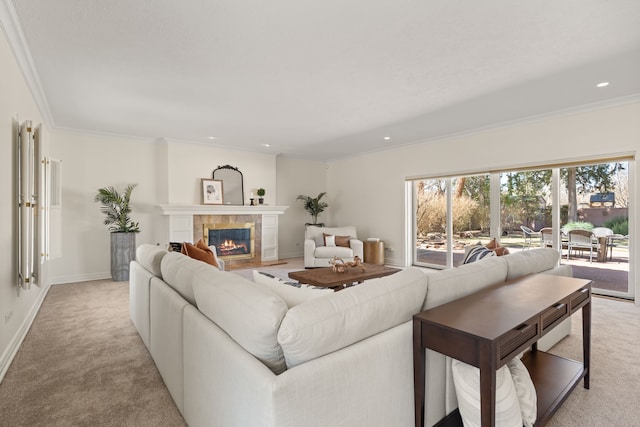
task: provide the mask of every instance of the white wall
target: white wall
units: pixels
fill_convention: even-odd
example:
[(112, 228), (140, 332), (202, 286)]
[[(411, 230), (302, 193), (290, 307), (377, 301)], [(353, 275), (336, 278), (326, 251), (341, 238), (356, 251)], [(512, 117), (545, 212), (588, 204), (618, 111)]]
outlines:
[[(31, 119), (33, 124), (42, 123), (42, 118), (7, 43), (4, 33), (0, 32), (0, 168), (0, 240), (3, 244), (4, 253), (0, 257), (0, 380), (4, 374), (20, 342), (23, 338), (48, 288), (48, 272), (45, 264), (41, 280), (43, 287), (32, 286), (30, 290), (24, 291), (17, 287), (18, 275), (16, 251), (17, 245), (17, 205), (15, 151), (13, 132), (13, 123)], [(45, 129), (43, 135), (45, 143), (44, 150), (47, 151), (47, 134)]]
[(201, 178), (212, 178), (213, 170), (219, 166), (230, 165), (239, 169), (243, 175), (245, 204), (249, 204), (249, 198), (250, 192), (256, 193), (258, 188), (264, 188), (266, 191), (264, 203), (274, 205), (277, 199), (276, 186), (276, 164), (275, 155), (224, 149), (197, 144), (174, 142), (168, 142), (169, 173), (168, 194), (170, 204), (201, 204)]
[(243, 171), (246, 196), (252, 189), (262, 187), (266, 189), (265, 203), (274, 203), (276, 198), (275, 156), (221, 149), (200, 145), (169, 141), (148, 141), (138, 139), (68, 132), (53, 132), (51, 136), (52, 142), (52, 156), (62, 160), (62, 179), (63, 257), (51, 262), (51, 278), (54, 283), (65, 283), (106, 278), (110, 277), (109, 233), (107, 227), (103, 225), (103, 216), (93, 199), (99, 188), (106, 186), (114, 186), (122, 191), (128, 183), (138, 184), (132, 195), (132, 218), (140, 224), (141, 231), (137, 236), (137, 244), (146, 243), (158, 244), (164, 247), (168, 244), (168, 219), (162, 215), (158, 205), (167, 203), (196, 205), (201, 203), (201, 178), (211, 178), (213, 170), (219, 165), (230, 164)]
[[(375, 236), (384, 240), (386, 247), (394, 250), (386, 253), (388, 263), (403, 265), (405, 257), (404, 208), (404, 181), (406, 177), (451, 174), (507, 168), (522, 165), (532, 165), (600, 157), (604, 158), (620, 153), (637, 153), (640, 146), (640, 102), (625, 105), (492, 129), (465, 136), (420, 143), (398, 149), (374, 153), (331, 163), (328, 172), (327, 189), (333, 200), (332, 213), (336, 223), (356, 223), (361, 237)], [(637, 208), (629, 219), (633, 231), (631, 245), (638, 236)], [(638, 200), (640, 183), (636, 173), (634, 199)], [(638, 251), (635, 251), (635, 266), (640, 265)]]
[(163, 232), (158, 230), (156, 200), (159, 191), (158, 170), (165, 166), (155, 163), (158, 147), (155, 142), (68, 132), (51, 132), (51, 156), (62, 160), (62, 257), (51, 261), (51, 278), (54, 284), (106, 278), (110, 278), (110, 233), (103, 223), (104, 219), (94, 198), (99, 188), (113, 186), (122, 192), (127, 184), (138, 184), (132, 194), (132, 220), (139, 222), (141, 231), (136, 238), (138, 242), (159, 243)]
[[(290, 159), (278, 156), (276, 159), (277, 183), (278, 192), (277, 205), (289, 206), (284, 215), (279, 216), (279, 258), (290, 258), (303, 256), (303, 247), (305, 224), (311, 222), (312, 218), (303, 207), (301, 202), (296, 200), (298, 195), (308, 195), (314, 197), (320, 193), (326, 191), (327, 173), (327, 163), (302, 160)], [(329, 224), (332, 205), (330, 194), (327, 194), (323, 199), (329, 203), (329, 207), (317, 219)]]

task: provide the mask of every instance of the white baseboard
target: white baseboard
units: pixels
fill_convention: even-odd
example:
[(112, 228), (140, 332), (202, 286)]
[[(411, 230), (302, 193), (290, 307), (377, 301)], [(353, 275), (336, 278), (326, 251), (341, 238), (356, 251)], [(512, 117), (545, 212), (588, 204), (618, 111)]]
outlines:
[(279, 259), (283, 259), (296, 258), (303, 257), (304, 255), (303, 251), (298, 251), (296, 252), (289, 252), (285, 253), (281, 252), (279, 254)]
[(1, 383), (16, 354), (28, 332), (51, 286), (49, 283), (41, 293), (33, 306), (10, 342), (7, 348), (0, 358), (0, 381)]
[(95, 273), (75, 275), (55, 277), (51, 279), (52, 284), (57, 284), (74, 283), (86, 281), (90, 281), (107, 279), (111, 279), (111, 274), (108, 272), (101, 273)]

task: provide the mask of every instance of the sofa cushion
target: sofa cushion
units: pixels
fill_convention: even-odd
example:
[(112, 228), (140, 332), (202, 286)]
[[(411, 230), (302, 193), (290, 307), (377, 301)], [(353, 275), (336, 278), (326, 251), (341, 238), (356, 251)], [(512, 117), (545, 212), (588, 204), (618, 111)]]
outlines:
[(278, 329), (288, 308), (283, 299), (265, 287), (252, 282), (236, 274), (216, 270), (217, 274), (208, 274), (200, 269), (193, 277), (193, 289), (198, 309), (207, 317), (222, 329), (236, 342), (277, 374), (286, 370), (283, 352), (277, 340)]
[(433, 271), (427, 273), (428, 281), (428, 289), (424, 309), (429, 309), (470, 294), (480, 290), (490, 285), (506, 281), (507, 271), (505, 257), (499, 257), (491, 256), (473, 263), (465, 264), (458, 267), (445, 270)]
[(143, 267), (152, 273), (153, 275), (161, 277), (161, 261), (168, 252), (159, 246), (145, 243), (140, 245), (136, 250), (136, 261)]
[(559, 252), (552, 248), (541, 248), (537, 249), (532, 249), (511, 254), (502, 257), (507, 263), (507, 280), (514, 279), (528, 274), (537, 273), (552, 269), (557, 265), (560, 258)]
[(316, 248), (314, 254), (316, 258), (332, 258), (336, 256), (340, 258), (353, 258), (353, 251), (351, 248), (339, 246), (332, 247), (326, 246), (321, 246)]
[(253, 270), (253, 279), (255, 283), (267, 286), (272, 291), (281, 297), (285, 302), (289, 308), (293, 307), (304, 302), (315, 298), (333, 294), (335, 292), (331, 289), (315, 287), (295, 282), (287, 282), (269, 274)]
[[(454, 384), (460, 412), (464, 426), (481, 426), (480, 395), (480, 369), (453, 359), (452, 369)], [(524, 426), (516, 390), (509, 370), (506, 365), (496, 370), (495, 413), (495, 426), (514, 427)]]
[(414, 314), (419, 312), (424, 301), (426, 289), (426, 275), (417, 268), (410, 268), (390, 276), (366, 281), (362, 284), (337, 292), (330, 296), (315, 299), (294, 307), (287, 312), (278, 333), (278, 341), (282, 347), (288, 368), (295, 366), (345, 347), (410, 320)]
[(194, 296), (192, 284), (194, 275), (198, 272), (201, 271), (209, 275), (220, 273), (220, 270), (206, 263), (196, 260), (177, 252), (168, 252), (162, 260), (161, 265), (162, 276), (165, 282), (175, 290), (192, 305), (196, 305), (196, 301)]

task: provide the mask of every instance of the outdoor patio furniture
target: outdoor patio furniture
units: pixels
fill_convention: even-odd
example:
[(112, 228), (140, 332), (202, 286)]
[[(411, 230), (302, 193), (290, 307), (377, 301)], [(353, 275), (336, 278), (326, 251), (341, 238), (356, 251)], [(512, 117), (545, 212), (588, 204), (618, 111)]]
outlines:
[(597, 254), (598, 249), (600, 248), (600, 244), (598, 240), (591, 231), (577, 229), (568, 231), (568, 237), (567, 248), (568, 248), (567, 257), (568, 261), (572, 250), (580, 249), (582, 251), (589, 250), (589, 262), (592, 262), (594, 252)]
[(553, 247), (553, 229), (550, 227), (545, 227), (540, 230), (541, 240), (541, 247)]
[(532, 240), (533, 236), (540, 236), (540, 232), (533, 231), (533, 230), (523, 225), (520, 226), (524, 236), (523, 249), (527, 249), (531, 247), (532, 243)]

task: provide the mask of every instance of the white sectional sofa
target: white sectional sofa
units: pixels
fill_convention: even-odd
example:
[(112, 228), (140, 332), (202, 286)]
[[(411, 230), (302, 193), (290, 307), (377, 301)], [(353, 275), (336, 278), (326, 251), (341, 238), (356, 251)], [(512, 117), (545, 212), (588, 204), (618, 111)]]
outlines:
[[(560, 254), (552, 249), (537, 249), (500, 257), (491, 257), (453, 269), (425, 273), (425, 269), (409, 268), (388, 277), (377, 279), (291, 307), (267, 286), (258, 284), (177, 253), (167, 253), (156, 246), (144, 244), (138, 248), (136, 260), (131, 263), (130, 292), (130, 315), (158, 368), (173, 399), (189, 426), (252, 427), (346, 426), (351, 427), (408, 427), (413, 425), (413, 389), (412, 318), (413, 314), (474, 292), (494, 283), (537, 272), (571, 276), (570, 266), (557, 266)], [(428, 350), (427, 358), (425, 416), (427, 425), (432, 425), (457, 407), (451, 372), (451, 360)], [(566, 321), (539, 342), (539, 349), (547, 348), (569, 333), (570, 324)]]

